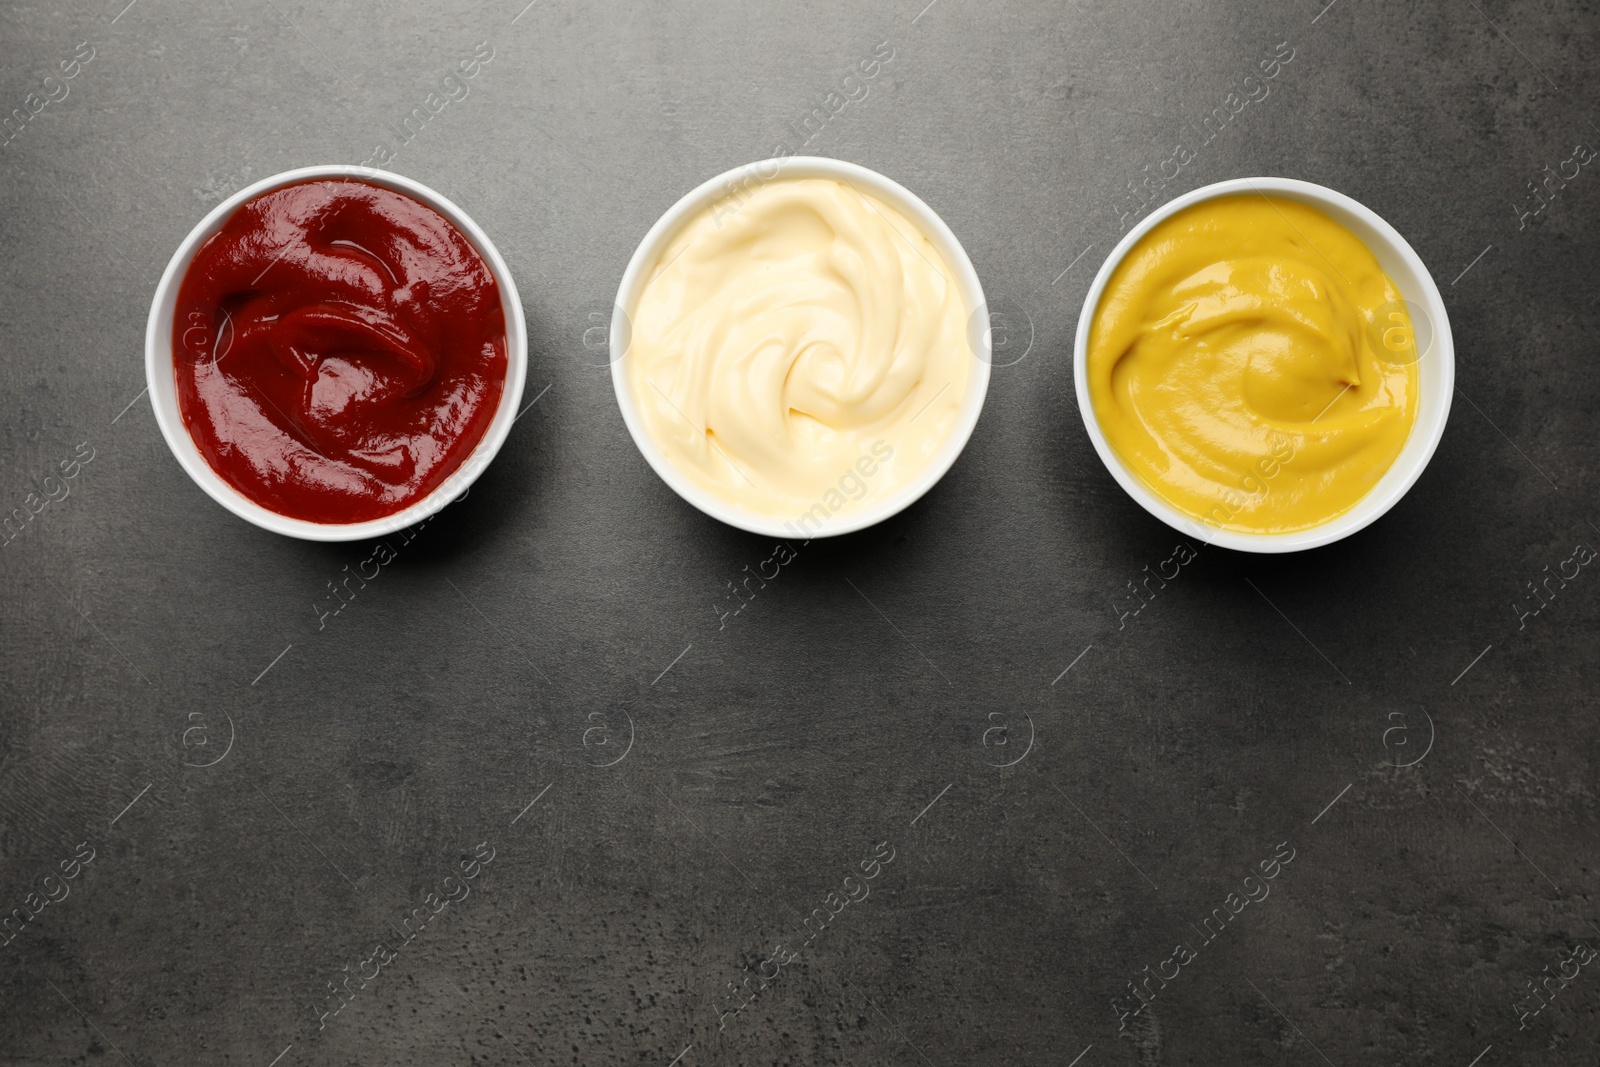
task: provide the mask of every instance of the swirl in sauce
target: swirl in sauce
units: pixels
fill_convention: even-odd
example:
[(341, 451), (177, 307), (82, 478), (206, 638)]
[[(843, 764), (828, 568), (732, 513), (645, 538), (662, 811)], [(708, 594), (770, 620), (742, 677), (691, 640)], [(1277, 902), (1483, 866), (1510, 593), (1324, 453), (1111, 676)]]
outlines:
[(1136, 243), (1114, 270), (1095, 311), (1086, 355), (1090, 395), (1102, 432), (1127, 466), (1158, 495), (1191, 516), (1224, 528), (1257, 533), (1284, 533), (1316, 527), (1348, 510), (1370, 491), (1399, 455), (1416, 420), (1419, 400), (1416, 342), (1401, 296), (1364, 242), (1320, 210), (1291, 200), (1244, 194), (1198, 203), (1162, 221)]
[(255, 503), (281, 514), (321, 523), (350, 523), (385, 517), (423, 498), (449, 476), (474, 449), (496, 414), (507, 371), (506, 331), (498, 286), (480, 254), (447, 219), (406, 195), (357, 180), (316, 180), (269, 191), (246, 203), (197, 252), (179, 288), (174, 321), (175, 372), (180, 412), (201, 454), (218, 474)]
[(939, 452), (961, 412), (969, 370), (965, 307), (951, 269), (927, 236), (892, 207), (842, 181), (780, 178), (693, 216), (664, 249), (631, 312), (632, 336), (624, 370), (650, 437), (684, 475), (717, 496), (757, 515), (786, 518), (843, 512), (890, 495), (924, 470)]

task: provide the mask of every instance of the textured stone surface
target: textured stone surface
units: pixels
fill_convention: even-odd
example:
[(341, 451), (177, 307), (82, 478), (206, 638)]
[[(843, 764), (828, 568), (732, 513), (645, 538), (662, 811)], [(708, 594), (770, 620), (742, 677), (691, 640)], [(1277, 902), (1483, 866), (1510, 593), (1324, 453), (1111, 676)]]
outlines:
[[(1523, 230), (1529, 181), (1599, 137), (1595, 6), (1533, 2), (976, 3), (725, 5), (696, 0), (603, 4), (190, 4), (114, 1), (0, 10), (0, 105), (28, 110), (64, 85), (0, 152), (1, 511), (18, 507), (81, 442), (94, 458), (0, 553), (0, 906), (7, 914), (85, 841), (95, 857), (0, 955), (0, 1061), (9, 1064), (583, 1063), (1206, 1064), (1594, 1064), (1600, 966), (1588, 965), (1522, 1030), (1515, 1005), (1582, 940), (1595, 946), (1598, 575), (1587, 569), (1520, 630), (1513, 603), (1596, 531), (1595, 271), (1600, 175), (1588, 166)], [(604, 320), (630, 252), (665, 207), (709, 175), (799, 144), (792, 127), (883, 41), (894, 58), (805, 148), (880, 169), (929, 201), (967, 246), (993, 302), (1033, 335), (1025, 359), (996, 371), (984, 416), (962, 460), (924, 501), (876, 530), (810, 546), (720, 630), (715, 605), (773, 546), (706, 520), (667, 490), (633, 448), (586, 330)], [(1441, 283), (1458, 343), (1460, 395), (1432, 467), (1391, 515), (1342, 545), (1282, 560), (1205, 551), (1121, 629), (1115, 602), (1176, 540), (1119, 491), (1090, 448), (1072, 396), (1071, 337), (1089, 279), (1123, 230), (1127, 183), (1153, 172), (1281, 41), (1294, 59), (1158, 196), (1245, 174), (1306, 177), (1362, 199), (1406, 234)], [(300, 164), (364, 160), (481, 40), (495, 57), (391, 164), (453, 197), (487, 227), (515, 269), (530, 324), (530, 410), (489, 472), (320, 631), (313, 603), (371, 547), (301, 544), (256, 531), (209, 501), (170, 457), (143, 397), (142, 336), (153, 286), (176, 244), (207, 209), (245, 183)], [(327, 987), (367, 960), (483, 841), (494, 859), (333, 1018)], [(1124, 1030), (1111, 1003), (1182, 940), (1196, 956)], [(1295, 859), (1211, 942), (1195, 930), (1284, 841)], [(810, 942), (800, 924), (881, 844), (894, 859)], [(796, 955), (740, 1014), (727, 987), (760, 970), (781, 941)], [(86, 40), (94, 53), (69, 82), (42, 82)]]

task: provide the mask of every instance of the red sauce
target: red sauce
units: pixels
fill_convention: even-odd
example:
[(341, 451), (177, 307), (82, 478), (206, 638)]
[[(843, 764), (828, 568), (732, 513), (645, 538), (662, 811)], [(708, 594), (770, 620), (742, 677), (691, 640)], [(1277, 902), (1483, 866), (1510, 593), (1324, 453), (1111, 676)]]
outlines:
[(197, 252), (179, 288), (174, 323), (175, 371), (180, 412), (201, 454), (219, 475), (254, 502), (280, 514), (321, 523), (351, 523), (384, 517), (420, 500), (447, 478), (477, 446), (497, 411), (507, 370), (506, 330), (498, 286), (481, 256), (449, 220), (408, 196), (358, 180), (317, 180), (272, 190), (242, 205)]

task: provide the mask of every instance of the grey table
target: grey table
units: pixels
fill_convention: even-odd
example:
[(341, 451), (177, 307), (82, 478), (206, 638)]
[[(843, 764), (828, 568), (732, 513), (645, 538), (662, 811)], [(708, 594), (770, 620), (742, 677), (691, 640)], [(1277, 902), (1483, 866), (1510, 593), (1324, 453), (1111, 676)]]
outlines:
[[(3, 513), (20, 508), (0, 556), (0, 916), (0, 1061), (9, 1064), (1080, 1064), (1594, 1064), (1600, 1033), (1597, 758), (1596, 506), (1596, 240), (1600, 203), (1596, 8), (1519, 0), (1030, 4), (963, 1), (739, 6), (702, 1), (502, 4), (94, 2), (5, 8), (0, 103), (14, 109), (0, 156)], [(809, 545), (728, 615), (733, 589), (775, 549), (692, 511), (645, 466), (616, 411), (602, 330), (623, 266), (651, 222), (695, 183), (780, 148), (849, 159), (884, 172), (929, 201), (965, 244), (1008, 328), (983, 417), (964, 457), (925, 500), (878, 529)], [(143, 390), (143, 329), (155, 278), (198, 217), (247, 182), (299, 165), (368, 159), (383, 144), (394, 168), (452, 196), (486, 226), (516, 271), (531, 330), (529, 409), (478, 486), (412, 537), (340, 613), (323, 617), (330, 586), (372, 548), (296, 543), (235, 520), (192, 485), (161, 440)], [(1356, 196), (1405, 233), (1439, 280), (1458, 342), (1460, 392), (1441, 448), (1419, 485), (1377, 525), (1337, 546), (1283, 559), (1204, 550), (1135, 614), (1129, 586), (1172, 555), (1177, 538), (1120, 492), (1092, 451), (1072, 397), (1071, 338), (1093, 272), (1139, 211), (1203, 183), (1255, 173), (1307, 178)], [(471, 80), (443, 81), (473, 54), (486, 55)]]

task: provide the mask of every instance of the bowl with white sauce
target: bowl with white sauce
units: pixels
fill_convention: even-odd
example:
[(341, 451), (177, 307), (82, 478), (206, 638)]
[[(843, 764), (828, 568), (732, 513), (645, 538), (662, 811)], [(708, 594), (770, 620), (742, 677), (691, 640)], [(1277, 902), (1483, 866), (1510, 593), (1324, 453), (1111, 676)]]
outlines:
[(859, 165), (818, 157), (787, 157), (748, 164), (712, 178), (677, 201), (646, 234), (622, 277), (609, 334), (613, 383), (625, 424), (650, 467), (682, 498), (714, 518), (751, 533), (805, 539), (849, 533), (883, 521), (920, 499), (954, 464), (976, 425), (987, 390), (992, 359), (987, 307), (977, 274), (958, 240), (932, 208), (896, 182)]

